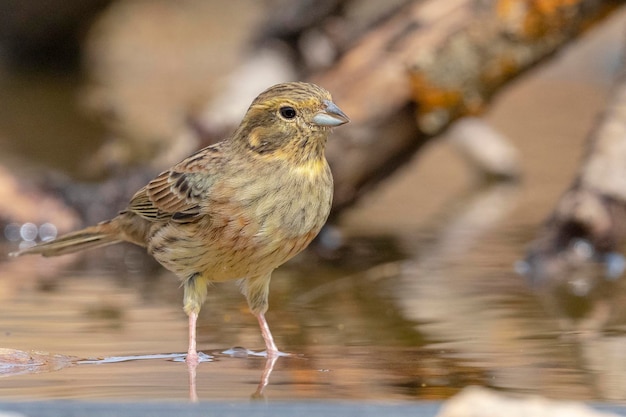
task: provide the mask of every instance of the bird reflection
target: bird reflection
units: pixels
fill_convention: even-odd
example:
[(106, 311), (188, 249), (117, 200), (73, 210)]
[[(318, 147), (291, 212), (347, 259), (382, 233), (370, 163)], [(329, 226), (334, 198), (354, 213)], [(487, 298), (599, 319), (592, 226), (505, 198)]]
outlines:
[[(197, 369), (203, 362), (213, 362), (216, 356), (225, 355), (231, 358), (247, 358), (251, 356), (265, 356), (265, 365), (256, 389), (251, 395), (252, 400), (261, 400), (265, 399), (264, 391), (268, 384), (276, 363), (281, 356), (291, 356), (288, 354), (282, 353), (278, 355), (267, 355), (264, 353), (258, 353), (242, 348), (232, 348), (214, 355), (210, 355), (199, 351), (199, 359), (198, 363), (187, 363), (189, 391), (189, 398), (191, 402), (198, 402), (199, 398), (197, 392)], [(125, 356), (117, 356), (95, 359), (80, 359), (67, 357), (68, 366), (71, 364), (107, 364), (142, 360), (165, 359), (177, 362), (184, 362), (186, 353), (170, 353), (167, 354), (133, 355)], [(21, 355), (32, 359), (32, 353), (16, 351)], [(33, 374), (42, 370), (30, 370)], [(3, 353), (0, 348), (0, 353)]]
[(277, 361), (280, 356), (268, 356), (266, 360), (265, 367), (258, 385), (256, 391), (252, 394), (251, 398), (254, 400), (260, 400), (265, 399), (264, 391), (269, 382), (270, 377), (275, 365)]
[[(268, 384), (276, 363), (281, 356), (287, 356), (284, 354), (282, 355), (270, 355), (266, 356), (265, 365), (258, 385), (255, 391), (251, 396), (251, 400), (264, 400), (265, 396), (264, 391)], [(189, 378), (189, 398), (191, 402), (198, 402), (199, 398), (197, 392), (197, 368), (200, 363), (187, 363)], [(222, 352), (234, 357), (248, 356), (249, 354), (256, 355), (258, 354), (242, 349), (235, 348)], [(200, 352), (200, 362), (212, 361), (212, 357), (205, 355)]]

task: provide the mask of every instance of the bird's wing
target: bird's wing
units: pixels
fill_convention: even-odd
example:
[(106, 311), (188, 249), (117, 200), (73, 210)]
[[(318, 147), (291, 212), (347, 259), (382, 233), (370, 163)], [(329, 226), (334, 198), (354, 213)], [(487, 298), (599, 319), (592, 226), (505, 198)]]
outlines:
[(209, 197), (216, 178), (215, 173), (220, 170), (223, 157), (223, 152), (220, 147), (216, 145), (202, 149), (168, 170), (159, 175), (134, 195), (127, 210), (132, 212), (148, 220), (154, 221), (167, 218), (181, 222), (189, 221), (203, 213), (203, 208)]

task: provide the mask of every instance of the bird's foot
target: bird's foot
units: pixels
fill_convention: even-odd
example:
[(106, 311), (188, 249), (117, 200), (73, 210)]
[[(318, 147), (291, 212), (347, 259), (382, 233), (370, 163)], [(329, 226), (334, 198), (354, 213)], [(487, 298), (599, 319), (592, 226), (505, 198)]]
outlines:
[(292, 353), (282, 352), (276, 349), (271, 349), (273, 350), (268, 350), (261, 352), (258, 353), (258, 356), (263, 356), (269, 359), (271, 359), (281, 357), (287, 357), (292, 356)]
[(293, 356), (293, 354), (289, 353), (282, 352), (278, 350), (255, 351), (241, 347), (237, 346), (223, 351), (220, 353), (234, 357), (245, 358), (250, 356), (259, 357), (264, 357), (270, 359), (281, 357), (286, 357)]
[(200, 360), (199, 356), (197, 352), (198, 351), (193, 350), (188, 352), (186, 357), (185, 360), (186, 364), (192, 366), (196, 366), (199, 364)]

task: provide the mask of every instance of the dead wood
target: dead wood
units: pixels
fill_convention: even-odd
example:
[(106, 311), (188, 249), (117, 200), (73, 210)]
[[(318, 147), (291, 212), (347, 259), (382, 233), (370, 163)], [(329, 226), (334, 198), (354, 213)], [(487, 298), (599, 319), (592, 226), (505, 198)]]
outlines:
[(595, 0), (538, 2), (517, 0), (501, 1), (454, 0), (412, 2), (368, 32), (327, 71), (311, 76), (312, 80), (329, 89), (335, 100), (352, 117), (352, 123), (337, 131), (335, 138), (329, 143), (328, 156), (336, 179), (335, 210), (351, 204), (371, 186), (392, 172), (434, 135), (441, 131), (457, 118), (482, 112), (493, 95), (509, 81), (555, 52), (587, 29), (615, 6), (614, 2)]
[[(338, 129), (330, 143), (327, 154), (335, 176), (334, 214), (351, 204), (378, 182), (392, 173), (427, 141), (459, 117), (478, 114), (485, 109), (491, 97), (510, 80), (557, 51), (615, 8), (620, 2), (604, 0), (562, 0), (540, 1), (518, 0), (416, 0), (408, 2), (404, 0), (369, 20), (371, 26), (343, 31), (335, 16), (322, 13), (315, 19), (301, 22), (302, 30), (333, 34), (337, 40), (336, 60), (326, 70), (314, 65), (283, 73), (308, 74), (306, 78), (323, 86), (333, 93), (334, 99), (351, 118), (353, 123)], [(125, 172), (108, 183), (92, 187), (91, 195), (105, 195), (110, 216), (127, 202), (129, 195), (124, 187), (112, 189), (109, 184), (123, 182), (129, 174)], [(65, 196), (81, 214), (83, 219), (102, 218), (103, 205), (99, 199), (74, 197), (75, 184), (67, 182)], [(257, 45), (253, 59), (257, 59), (267, 50), (277, 51), (271, 37), (278, 35), (270, 30)], [(347, 1), (328, 1), (324, 10), (334, 12), (345, 9)], [(256, 83), (245, 91), (257, 93), (267, 86), (268, 78), (261, 75)], [(184, 157), (170, 147), (158, 161)], [(222, 124), (236, 124), (241, 116), (235, 111), (232, 116), (222, 117)], [(210, 122), (194, 131), (223, 132), (225, 127), (213, 128)], [(168, 143), (195, 144), (196, 140), (173, 140), (168, 136)], [(238, 97), (237, 92), (226, 89), (221, 97)], [(261, 68), (254, 66), (254, 74), (268, 74)], [(242, 78), (235, 75), (233, 85), (242, 85)], [(155, 164), (150, 164), (148, 177), (155, 174)], [(221, 117), (228, 106), (222, 103), (219, 107)], [(64, 184), (54, 183), (55, 192), (64, 188)], [(284, 36), (292, 37), (300, 29), (296, 28)], [(81, 187), (79, 195), (90, 194)], [(247, 96), (243, 101), (245, 107), (251, 99)], [(281, 62), (291, 59), (288, 52)], [(180, 149), (186, 150), (189, 146), (181, 144)]]
[(560, 199), (535, 242), (531, 245), (527, 259), (527, 273), (536, 283), (561, 277), (568, 278), (568, 272), (594, 263), (602, 265), (607, 278), (614, 279), (622, 275), (624, 261), (615, 252), (620, 250), (626, 236), (626, 60), (622, 60), (621, 76), (616, 83), (611, 100), (598, 123), (589, 134), (587, 153), (571, 186)]

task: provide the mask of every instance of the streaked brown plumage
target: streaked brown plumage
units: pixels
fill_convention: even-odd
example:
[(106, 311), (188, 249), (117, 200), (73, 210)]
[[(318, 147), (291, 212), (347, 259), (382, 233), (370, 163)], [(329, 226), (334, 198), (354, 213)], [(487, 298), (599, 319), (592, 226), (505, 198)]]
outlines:
[(184, 287), (184, 310), (189, 316), (189, 338), (188, 363), (197, 363), (195, 327), (197, 316), (207, 295), (207, 286), (210, 282), (240, 279), (242, 291), (259, 322), (266, 345), (268, 356), (276, 356), (278, 352), (264, 316), (268, 306), (268, 290), (272, 271), (306, 247), (317, 234), (326, 220), (330, 210), (333, 190), (331, 173), (324, 155), (325, 146), (331, 128), (348, 122), (348, 118), (332, 101), (327, 91), (313, 84), (295, 82), (275, 85), (262, 93), (253, 101), (240, 125), (230, 138), (201, 150), (159, 175), (134, 195), (127, 208), (113, 219), (15, 253), (14, 255), (36, 254), (54, 256), (126, 241), (142, 246), (159, 262), (182, 280)]

